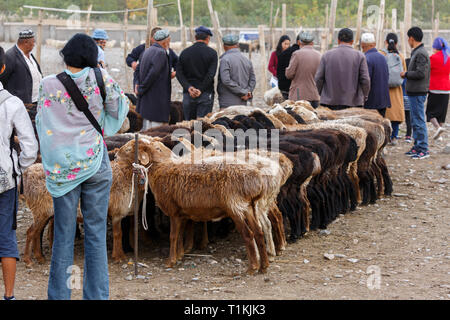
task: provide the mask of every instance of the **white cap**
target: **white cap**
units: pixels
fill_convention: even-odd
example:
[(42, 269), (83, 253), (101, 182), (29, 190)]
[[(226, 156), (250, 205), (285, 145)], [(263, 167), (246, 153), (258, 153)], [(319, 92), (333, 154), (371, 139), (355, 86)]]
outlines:
[(374, 34), (370, 33), (363, 33), (361, 39), (361, 43), (374, 43), (376, 42)]

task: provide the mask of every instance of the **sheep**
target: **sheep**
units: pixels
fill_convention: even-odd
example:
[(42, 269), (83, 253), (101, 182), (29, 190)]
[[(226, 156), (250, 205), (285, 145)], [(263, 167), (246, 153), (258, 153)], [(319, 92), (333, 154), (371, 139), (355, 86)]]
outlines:
[[(122, 248), (122, 238), (121, 221), (125, 216), (133, 214), (134, 205), (128, 207), (132, 197), (132, 202), (137, 201), (131, 193), (132, 164), (134, 161), (134, 152), (124, 152), (129, 149), (126, 143), (124, 146), (117, 151), (115, 160), (111, 162), (113, 177), (110, 199), (108, 210), (108, 214), (112, 221), (113, 229), (113, 243), (112, 258), (116, 261), (122, 261), (126, 259), (125, 255)], [(45, 186), (45, 176), (42, 164), (38, 164), (32, 166), (25, 171), (23, 176), (24, 180), (24, 197), (27, 205), (33, 213), (34, 223), (28, 230), (24, 256), (24, 261), (28, 267), (32, 264), (30, 247), (33, 242), (34, 254), (38, 262), (43, 262), (44, 258), (40, 249), (40, 237), (45, 227), (54, 214), (52, 199)], [(143, 165), (148, 165), (148, 160), (142, 152), (139, 155), (139, 162)], [(139, 186), (137, 202), (142, 200), (143, 193), (143, 186)]]
[(281, 103), (285, 100), (279, 88), (277, 87), (275, 87), (265, 92), (264, 97), (264, 101), (268, 106), (272, 106), (277, 103)]
[[(263, 186), (264, 182), (260, 171), (255, 166), (238, 164), (230, 165), (225, 163), (196, 165), (188, 164), (174, 164), (173, 153), (160, 142), (153, 140), (149, 143), (146, 143), (142, 151), (150, 160), (151, 166), (149, 170), (149, 185), (153, 192), (158, 205), (166, 215), (170, 217), (171, 224), (170, 239), (170, 255), (166, 265), (171, 268), (184, 254), (181, 233), (188, 218), (194, 221), (209, 221), (230, 217), (245, 240), (249, 262), (248, 272), (252, 274), (257, 270), (266, 273), (269, 263), (263, 232), (258, 223), (255, 211), (255, 204), (264, 194)], [(257, 246), (260, 258), (258, 262), (255, 241)], [(236, 184), (236, 180), (242, 183)], [(216, 196), (222, 194), (221, 198)]]

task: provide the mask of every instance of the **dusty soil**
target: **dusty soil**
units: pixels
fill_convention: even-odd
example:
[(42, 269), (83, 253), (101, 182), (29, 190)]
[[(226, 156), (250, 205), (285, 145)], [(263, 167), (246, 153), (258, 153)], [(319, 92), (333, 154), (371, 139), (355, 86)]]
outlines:
[[(139, 268), (139, 278), (134, 277), (133, 255), (129, 254), (130, 263), (109, 263), (110, 299), (318, 299), (450, 299), (450, 257), (449, 244), (450, 212), (449, 195), (450, 171), (445, 171), (441, 167), (450, 163), (450, 156), (442, 153), (450, 135), (446, 134), (443, 141), (431, 144), (432, 158), (419, 161), (411, 160), (403, 154), (411, 147), (402, 140), (398, 146), (387, 148), (386, 158), (394, 183), (394, 196), (379, 200), (377, 204), (359, 208), (354, 212), (341, 217), (328, 227), (329, 234), (311, 232), (294, 244), (290, 244), (285, 252), (271, 264), (266, 275), (246, 276), (247, 261), (245, 249), (239, 234), (234, 232), (225, 239), (211, 243), (206, 251), (193, 251), (194, 256), (186, 256), (178, 266), (172, 269), (166, 269), (164, 263), (168, 255), (168, 240), (156, 243), (141, 236), (139, 246), (139, 262), (145, 265)], [(36, 264), (28, 270), (21, 260), (18, 264), (15, 295), (19, 299), (46, 299), (50, 253), (47, 240), (44, 236), (43, 249), (48, 261), (42, 265)], [(20, 210), (17, 234), (21, 255), (24, 250), (26, 231), (32, 222), (31, 212), (23, 206)], [(44, 73), (54, 73), (59, 70), (56, 51), (45, 48), (44, 53)], [(83, 269), (83, 241), (76, 240), (74, 265)], [(74, 289), (72, 299), (82, 299), (82, 290)], [(373, 282), (374, 276), (373, 270), (380, 272), (379, 282)], [(112, 244), (111, 231), (108, 237), (109, 256)], [(329, 260), (324, 257), (326, 253), (335, 255), (334, 259)], [(123, 59), (118, 59), (116, 69)]]

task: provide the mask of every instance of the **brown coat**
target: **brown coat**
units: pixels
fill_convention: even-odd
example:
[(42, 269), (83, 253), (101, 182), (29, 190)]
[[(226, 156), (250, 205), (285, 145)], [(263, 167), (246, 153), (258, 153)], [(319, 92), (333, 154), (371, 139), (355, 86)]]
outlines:
[[(390, 88), (389, 91), (391, 103), (391, 107), (386, 109), (386, 118), (392, 121), (404, 122), (405, 120), (404, 104), (403, 95), (403, 90), (401, 86), (400, 87)], [(401, 59), (404, 71), (408, 70), (407, 69), (405, 60), (402, 54), (399, 54)], [(386, 56), (386, 52), (380, 50), (380, 53)]]
[(289, 95), (289, 99), (295, 101), (303, 100), (312, 101), (319, 101), (320, 97), (316, 85), (314, 78), (320, 63), (321, 56), (320, 52), (316, 51), (311, 44), (310, 46), (306, 46), (295, 52), (292, 55), (289, 66), (286, 70), (286, 77), (292, 80)]

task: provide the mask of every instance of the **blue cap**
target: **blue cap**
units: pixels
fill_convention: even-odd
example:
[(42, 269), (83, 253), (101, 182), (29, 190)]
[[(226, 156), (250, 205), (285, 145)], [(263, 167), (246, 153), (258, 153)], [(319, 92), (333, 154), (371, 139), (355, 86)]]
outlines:
[(157, 31), (154, 36), (154, 38), (156, 41), (160, 41), (164, 40), (170, 36), (170, 32), (167, 30), (164, 29)]
[(213, 36), (213, 35), (210, 29), (206, 27), (202, 26), (201, 26), (195, 29), (195, 31), (196, 34), (208, 34), (209, 36)]
[(233, 46), (239, 43), (239, 36), (234, 34), (228, 34), (224, 36), (223, 39), (222, 38), (224, 44), (228, 46)]
[(109, 39), (106, 31), (102, 29), (95, 29), (92, 36), (93, 39), (106, 40), (108, 40)]

